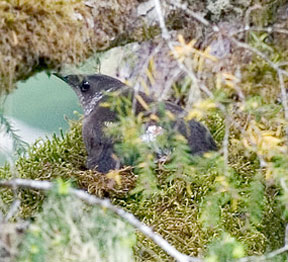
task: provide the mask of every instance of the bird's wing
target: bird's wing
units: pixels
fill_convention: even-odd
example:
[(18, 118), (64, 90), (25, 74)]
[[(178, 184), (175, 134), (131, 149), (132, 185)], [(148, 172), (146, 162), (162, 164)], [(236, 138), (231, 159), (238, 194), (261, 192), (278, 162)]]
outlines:
[(104, 132), (105, 122), (111, 122), (115, 121), (115, 117), (114, 113), (107, 108), (102, 107), (98, 106), (91, 115), (84, 119), (82, 132), (85, 145), (88, 153), (87, 164), (87, 169), (93, 169), (97, 167), (97, 170), (101, 172), (107, 172), (111, 169), (114, 169), (116, 165), (116, 161), (112, 158), (113, 150), (113, 142)]

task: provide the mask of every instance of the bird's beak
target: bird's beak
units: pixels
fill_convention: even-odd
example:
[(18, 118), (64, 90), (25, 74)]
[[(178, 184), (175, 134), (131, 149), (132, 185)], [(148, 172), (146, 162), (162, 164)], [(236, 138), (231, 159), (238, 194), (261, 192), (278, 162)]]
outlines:
[(58, 78), (64, 81), (64, 82), (68, 83), (68, 81), (67, 77), (64, 76), (58, 73), (53, 73), (53, 75), (54, 75)]

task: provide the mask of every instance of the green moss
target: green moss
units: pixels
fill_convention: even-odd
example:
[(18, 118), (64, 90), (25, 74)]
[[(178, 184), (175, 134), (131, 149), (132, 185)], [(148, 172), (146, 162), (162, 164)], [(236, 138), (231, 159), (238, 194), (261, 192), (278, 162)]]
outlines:
[[(288, 196), (281, 192), (277, 183), (279, 177), (287, 178), (287, 167), (281, 162), (277, 168), (277, 160), (268, 158), (266, 163), (274, 165), (272, 179), (266, 178), (266, 169), (261, 166), (258, 152), (245, 148), (243, 142), (249, 125), (254, 121), (255, 127), (259, 127), (259, 132), (264, 131), (275, 132), (272, 136), (282, 138), (284, 134), (281, 125), (278, 133), (279, 124), (283, 123), (283, 111), (275, 102), (280, 90), (274, 86), (278, 76), (267, 64), (258, 58), (251, 58), (250, 62), (243, 67), (243, 78), (239, 86), (245, 97), (244, 101), (234, 101), (231, 97), (233, 90), (223, 87), (217, 101), (223, 104), (231, 117), (229, 142), (228, 167), (224, 164), (224, 159), (220, 152), (200, 158), (194, 158), (188, 163), (186, 157), (180, 152), (172, 165), (153, 165), (148, 172), (157, 190), (151, 190), (149, 196), (133, 190), (138, 178), (128, 169), (123, 170), (118, 174), (103, 175), (91, 170), (85, 170), (86, 153), (81, 136), (81, 124), (72, 121), (69, 133), (58, 137), (54, 135), (51, 139), (38, 141), (29, 151), (26, 157), (19, 158), (15, 167), (17, 177), (41, 180), (52, 180), (59, 178), (72, 181), (74, 185), (100, 197), (110, 197), (112, 202), (137, 216), (140, 220), (149, 225), (180, 251), (188, 255), (201, 256), (207, 254), (211, 256), (225, 247), (225, 239), (229, 240), (231, 252), (235, 249), (249, 255), (261, 254), (283, 246), (285, 227), (283, 199)], [(139, 233), (135, 255), (137, 261), (171, 261), (167, 254), (151, 241)], [(37, 215), (44, 197), (38, 190), (18, 190), (21, 201), (20, 217), (27, 218)], [(224, 115), (219, 112), (211, 112), (205, 120), (220, 149), (225, 135)], [(274, 61), (280, 61), (287, 56), (286, 53), (274, 53), (274, 49), (260, 43), (260, 47)], [(7, 206), (13, 201), (12, 190), (0, 189), (1, 198)], [(0, 178), (12, 178), (9, 166), (0, 169)], [(146, 180), (144, 167), (140, 178), (145, 182), (152, 182)], [(282, 156), (286, 153), (282, 151), (280, 159), (286, 163), (288, 159)], [(131, 140), (123, 144), (123, 151), (129, 143), (135, 146)], [(182, 161), (183, 170), (174, 167)], [(123, 124), (128, 123), (130, 119), (126, 118)], [(3, 213), (8, 208), (1, 206)], [(9, 17), (9, 23), (13, 23), (13, 18)], [(240, 126), (245, 132), (241, 133)], [(213, 91), (214, 87), (208, 86)], [(230, 257), (231, 253), (224, 256)]]
[[(135, 186), (135, 176), (128, 170), (120, 172), (120, 185), (113, 179), (90, 170), (84, 170), (86, 154), (81, 135), (81, 125), (76, 122), (71, 122), (71, 127), (68, 133), (59, 137), (55, 136), (45, 141), (39, 141), (30, 148), (27, 157), (20, 158), (16, 164), (17, 173), (19, 177), (40, 180), (52, 180), (59, 177), (65, 180), (69, 179), (78, 187), (86, 189), (91, 193), (100, 196), (110, 196), (113, 203), (120, 206), (137, 216), (140, 220), (149, 225), (173, 245), (182, 252), (192, 255), (203, 255), (206, 251), (208, 244), (217, 239), (225, 231), (242, 243), (247, 254), (261, 254), (267, 250), (281, 246), (284, 229), (284, 225), (279, 207), (276, 200), (274, 191), (267, 187), (263, 199), (265, 203), (262, 208), (262, 213), (259, 223), (250, 223), (248, 205), (245, 201), (247, 194), (238, 203), (236, 207), (231, 201), (230, 191), (224, 194), (219, 191), (219, 183), (215, 179), (221, 175), (221, 156), (216, 154), (204, 159), (199, 158), (195, 159), (198, 164), (185, 173), (176, 175), (168, 166), (159, 166), (157, 170), (158, 191), (148, 197), (143, 198), (142, 193), (131, 195), (127, 193)], [(155, 261), (159, 260), (170, 261), (166, 253), (156, 246), (153, 242), (142, 235), (138, 233), (138, 243), (135, 251), (136, 261)], [(239, 158), (239, 164), (234, 166), (231, 182), (237, 190), (238, 195), (245, 194), (253, 180), (250, 173), (256, 173), (254, 165), (243, 165), (248, 160)], [(26, 218), (36, 215), (44, 198), (38, 191), (24, 189), (19, 191), (19, 196), (22, 202), (19, 216)], [(11, 203), (13, 196), (11, 190), (1, 188), (1, 198), (7, 204)], [(0, 178), (11, 178), (8, 166), (0, 169)], [(209, 224), (209, 219), (204, 219), (206, 215), (214, 218), (214, 224)], [(218, 224), (216, 215), (218, 213)]]
[(35, 222), (30, 225), (20, 249), (17, 261), (52, 261), (94, 261), (121, 262), (128, 262), (133, 261), (133, 252), (132, 248), (135, 243), (135, 235), (132, 228), (124, 222), (106, 210), (96, 206), (92, 207), (83, 203), (81, 200), (75, 197), (52, 193), (49, 194), (48, 198), (43, 205), (43, 209), (36, 217)]
[(80, 0), (69, 0), (65, 1), (59, 0), (33, 0), (29, 1), (19, 0), (5, 0), (0, 2), (0, 32), (1, 36), (0, 43), (0, 93), (11, 91), (16, 81), (26, 79), (37, 71), (45, 69), (59, 69), (65, 64), (77, 64), (90, 56), (93, 52), (107, 49), (118, 36), (125, 31), (126, 24), (130, 21), (128, 18), (132, 8), (135, 6), (136, 2), (132, 0), (107, 1), (99, 3), (94, 1), (92, 6)]
[[(76, 122), (70, 122), (71, 129), (67, 134), (58, 136), (54, 135), (51, 140), (47, 139), (37, 141), (29, 150), (26, 157), (22, 157), (17, 161), (15, 169), (18, 177), (29, 179), (44, 180), (53, 180), (57, 178), (61, 178), (65, 180), (70, 180), (80, 187), (88, 190), (88, 192), (97, 194), (98, 196), (115, 195), (121, 196), (134, 186), (135, 177), (130, 173), (124, 170), (121, 174), (123, 177), (121, 184), (117, 184), (114, 180), (95, 172), (89, 170), (85, 170), (86, 152), (82, 139), (81, 125)], [(20, 213), (22, 218), (27, 218), (34, 214), (41, 207), (40, 203), (42, 202), (44, 197), (37, 190), (19, 190), (19, 197), (22, 199)], [(1, 198), (7, 205), (12, 202), (13, 196), (12, 190), (1, 189)], [(0, 178), (12, 178), (8, 165), (0, 169)]]

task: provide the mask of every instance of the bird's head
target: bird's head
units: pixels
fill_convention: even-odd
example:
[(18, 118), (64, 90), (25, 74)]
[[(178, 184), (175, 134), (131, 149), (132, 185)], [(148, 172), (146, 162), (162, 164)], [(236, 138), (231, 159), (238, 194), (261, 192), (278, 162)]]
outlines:
[(109, 76), (104, 75), (100, 74), (84, 75), (83, 74), (79, 75), (70, 75), (64, 76), (57, 74), (53, 74), (70, 85), (76, 93), (79, 99), (84, 111), (84, 115), (89, 115), (92, 111), (94, 107), (98, 104), (105, 94), (117, 90), (126, 85), (118, 80)]

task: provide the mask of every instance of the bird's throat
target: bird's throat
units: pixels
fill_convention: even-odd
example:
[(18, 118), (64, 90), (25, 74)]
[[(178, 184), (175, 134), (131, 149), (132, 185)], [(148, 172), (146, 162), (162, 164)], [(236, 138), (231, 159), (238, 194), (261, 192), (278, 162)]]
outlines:
[(80, 98), (80, 102), (82, 105), (84, 111), (84, 115), (87, 116), (96, 108), (96, 106), (102, 98), (103, 97), (102, 93), (100, 93), (94, 96), (90, 99), (87, 101), (82, 95)]

